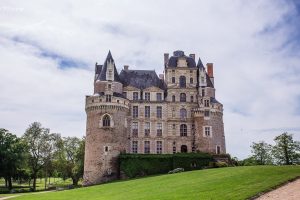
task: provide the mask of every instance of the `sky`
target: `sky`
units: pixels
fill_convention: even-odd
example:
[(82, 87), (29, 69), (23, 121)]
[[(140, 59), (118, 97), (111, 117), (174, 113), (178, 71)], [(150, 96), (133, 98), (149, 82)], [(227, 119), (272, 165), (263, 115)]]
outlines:
[(93, 80), (95, 63), (103, 63), (110, 49), (119, 71), (126, 65), (131, 69), (143, 69), (154, 70), (159, 74), (163, 72), (163, 53), (172, 53), (176, 50), (183, 50), (185, 54), (196, 53), (196, 60), (200, 56), (203, 63), (214, 63), (216, 97), (224, 106), (224, 118), (227, 152), (241, 159), (248, 157), (251, 153), (250, 145), (254, 142), (263, 141), (273, 144), (274, 137), (284, 132), (292, 133), (296, 141), (300, 139), (300, 3), (292, 0), (255, 0), (251, 1), (227, 0), (222, 1), (214, 0), (162, 0), (158, 1), (132, 0), (119, 1), (115, 0), (76, 1), (61, 0), (55, 2), (51, 0), (35, 1), (0, 0), (0, 127), (21, 136), (32, 122), (37, 121), (55, 133), (59, 133), (63, 136), (74, 136), (81, 137), (85, 135), (86, 116), (85, 111), (85, 96), (93, 94)]

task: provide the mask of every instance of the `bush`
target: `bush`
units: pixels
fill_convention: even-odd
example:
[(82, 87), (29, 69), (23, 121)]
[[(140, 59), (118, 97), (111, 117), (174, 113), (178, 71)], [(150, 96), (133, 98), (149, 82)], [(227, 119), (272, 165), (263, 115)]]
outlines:
[(228, 164), (225, 162), (216, 162), (216, 167), (220, 168), (223, 167), (228, 167)]
[(180, 153), (176, 154), (121, 154), (119, 157), (121, 175), (123, 172), (127, 177), (131, 178), (141, 176), (167, 173), (172, 170), (178, 168), (182, 168), (186, 171), (197, 169), (201, 169), (207, 166), (211, 160), (212, 162), (212, 157), (210, 154), (202, 153), (189, 153), (183, 154)]

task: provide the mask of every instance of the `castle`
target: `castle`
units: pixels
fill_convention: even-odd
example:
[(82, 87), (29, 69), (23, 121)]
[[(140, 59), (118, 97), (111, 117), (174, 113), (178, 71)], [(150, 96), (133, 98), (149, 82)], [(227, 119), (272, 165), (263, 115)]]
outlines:
[(118, 178), (118, 155), (122, 152), (148, 154), (170, 154), (180, 152), (195, 152), (199, 151), (220, 154), (226, 153), (223, 118), (223, 105), (215, 99), (213, 63), (206, 63), (206, 70), (200, 58), (196, 65), (195, 54), (185, 55), (183, 51), (177, 50), (170, 57), (168, 53), (164, 53), (164, 74), (157, 75), (154, 70), (131, 70), (125, 65), (123, 70), (119, 74), (110, 51), (103, 65), (95, 64), (94, 94), (86, 97), (86, 104), (85, 108), (87, 116), (84, 174), (84, 185), (90, 185), (105, 182)]

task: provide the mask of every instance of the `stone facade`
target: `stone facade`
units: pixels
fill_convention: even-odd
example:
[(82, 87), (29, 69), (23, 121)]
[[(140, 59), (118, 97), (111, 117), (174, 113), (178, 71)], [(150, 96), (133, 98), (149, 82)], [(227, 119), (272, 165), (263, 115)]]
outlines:
[(129, 70), (127, 65), (119, 75), (110, 51), (103, 65), (95, 65), (94, 95), (86, 97), (86, 111), (87, 115), (84, 184), (89, 185), (106, 182), (118, 178), (119, 174), (117, 157), (121, 152), (132, 153), (142, 153), (161, 154), (184, 152), (207, 152), (215, 154), (226, 153), (223, 118), (223, 106), (215, 99), (215, 93), (213, 71), (213, 64), (208, 62), (206, 70), (199, 57), (198, 63), (195, 62), (195, 54), (185, 55), (183, 51), (176, 51), (170, 58), (168, 53), (164, 55), (164, 74), (158, 77), (155, 71), (143, 70)]

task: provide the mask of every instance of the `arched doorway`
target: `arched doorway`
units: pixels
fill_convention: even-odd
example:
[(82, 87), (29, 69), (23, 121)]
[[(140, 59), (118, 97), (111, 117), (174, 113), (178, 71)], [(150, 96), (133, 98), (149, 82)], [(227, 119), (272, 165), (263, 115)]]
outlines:
[(187, 153), (187, 146), (186, 145), (182, 145), (181, 148), (181, 153)]

